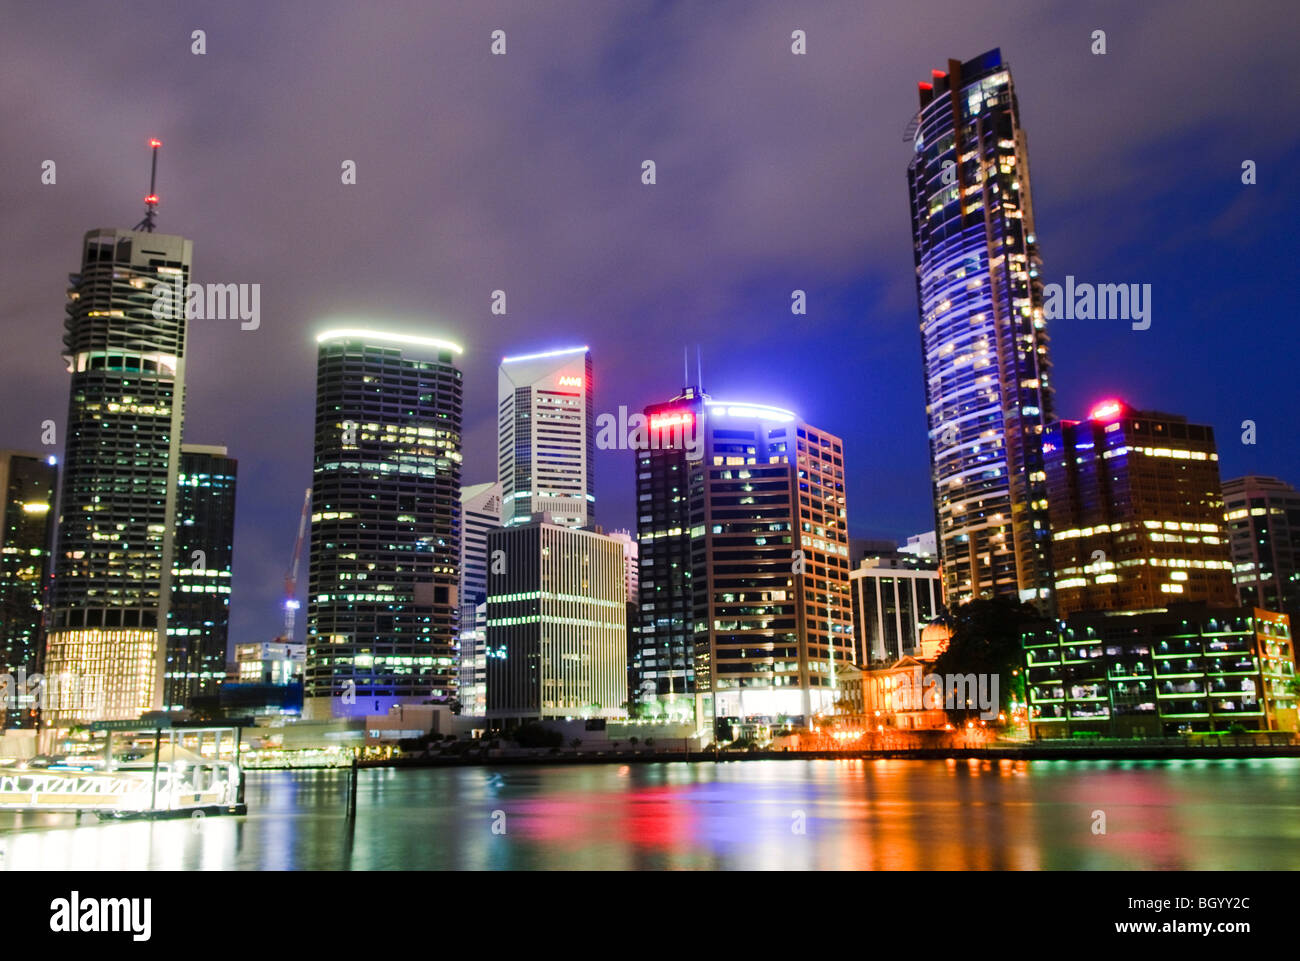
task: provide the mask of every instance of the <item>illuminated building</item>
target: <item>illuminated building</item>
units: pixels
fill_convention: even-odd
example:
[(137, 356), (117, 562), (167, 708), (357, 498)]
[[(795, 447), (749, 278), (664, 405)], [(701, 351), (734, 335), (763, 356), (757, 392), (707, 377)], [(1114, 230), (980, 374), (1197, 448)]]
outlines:
[(241, 644), (235, 646), (237, 682), (243, 684), (284, 685), (302, 682), (306, 657), (306, 644), (287, 643), (278, 641)]
[(453, 359), (461, 347), (443, 340), (368, 330), (333, 330), (319, 335), (304, 714), (309, 719), (384, 713), (393, 705), (452, 698), (457, 674), (455, 642), (460, 556), (462, 376)]
[(1010, 72), (996, 49), (965, 63), (949, 59), (947, 72), (933, 70), (931, 82), (920, 84), (920, 109), (914, 131), (914, 154), (908, 169), (934, 501), (945, 596), (951, 605), (981, 596), (1012, 595), (1050, 608), (1050, 547), (1041, 460), (1041, 440), (1045, 425), (1053, 419), (1053, 396), (1039, 257), (1033, 219), (1027, 149)]
[(1061, 616), (1080, 610), (1138, 611), (1163, 608), (1172, 602), (1204, 602), (1218, 606), (1236, 605), (1213, 428), (1189, 423), (1184, 417), (1135, 410), (1118, 400), (1109, 400), (1097, 405), (1086, 422), (1064, 421), (1051, 425), (1044, 443), (1056, 579), (1057, 609)]
[(183, 292), (189, 280), (193, 244), (186, 238), (144, 231), (101, 228), (85, 234), (81, 272), (70, 279), (63, 352), (71, 378), (54, 579), (50, 591), (45, 674), (76, 677), (76, 687), (62, 688), (44, 716), (58, 725), (96, 719), (131, 719), (163, 705), (166, 629), (171, 599), (177, 488), (181, 447), (187, 328)]
[(1273, 477), (1248, 476), (1225, 481), (1222, 486), (1235, 580), (1240, 603), (1300, 616), (1300, 491)]
[(164, 706), (171, 711), (190, 707), (193, 698), (215, 693), (225, 676), (233, 554), (237, 461), (229, 457), (224, 446), (182, 445), (176, 509), (176, 544), (172, 570), (172, 595), (168, 623)]
[(869, 671), (849, 666), (840, 672), (841, 681), (846, 689), (842, 713), (868, 731), (900, 731), (943, 730), (950, 725), (942, 700), (943, 688), (939, 687), (937, 704), (934, 693), (927, 696), (928, 690), (924, 681), (926, 665), (917, 658), (906, 656)]
[(637, 635), (639, 700), (651, 714), (674, 713), (680, 694), (693, 697), (696, 718), (804, 718), (831, 707), (835, 698), (835, 666), (854, 660), (849, 589), (849, 549), (842, 440), (799, 420), (792, 411), (757, 403), (714, 399), (689, 388), (673, 400), (645, 408), (646, 447), (637, 451), (638, 537), (640, 548), (640, 624)]
[[(29, 678), (40, 671), (44, 653), (41, 640), (44, 593), (49, 573), (55, 517), (54, 502), (58, 471), (53, 457), (16, 451), (0, 451), (0, 674), (17, 678), (21, 670)], [(33, 706), (27, 699), (27, 687), (9, 691), (8, 709), (0, 708), (0, 726), (28, 726), (34, 722)]]
[(588, 526), (594, 515), (594, 425), (591, 357), (587, 346), (503, 358), (498, 373), (498, 475), (504, 500), (502, 518), (505, 525), (527, 522), (534, 513), (547, 512), (559, 522), (576, 527)]
[(1081, 612), (1029, 631), (1022, 637), (1026, 659), (1031, 737), (1056, 737), (1087, 731), (1117, 737), (1174, 735), (1183, 732), (1227, 731), (1238, 725), (1247, 730), (1296, 730), (1295, 659), (1289, 617), (1253, 608), (1212, 608), (1202, 604), (1186, 604), (1146, 613)]
[(885, 557), (863, 559), (859, 567), (849, 572), (857, 664), (892, 663), (905, 656), (917, 654), (922, 627), (941, 611), (942, 603), (938, 571), (930, 564), (925, 567), (911, 566), (907, 561)]
[(487, 648), (487, 716), (509, 728), (520, 721), (569, 717), (610, 718), (627, 717), (627, 639), (624, 547), (618, 540), (592, 530), (571, 528), (542, 513), (528, 522), (488, 532), (489, 554), (500, 551), (505, 563), (489, 568), (486, 628)]
[(461, 491), (462, 537), (461, 535), (458, 646), (459, 679), (457, 696), (464, 716), (483, 716), (486, 708), (486, 629), (485, 625), (488, 563), (487, 533), (501, 525), (502, 498), (500, 483), (493, 482), (463, 487)]

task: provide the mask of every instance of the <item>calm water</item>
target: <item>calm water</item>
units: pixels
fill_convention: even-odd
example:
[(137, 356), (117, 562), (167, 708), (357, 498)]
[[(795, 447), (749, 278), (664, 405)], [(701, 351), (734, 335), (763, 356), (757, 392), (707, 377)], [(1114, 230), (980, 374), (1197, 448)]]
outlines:
[[(355, 828), (350, 833), (344, 815), (347, 775), (343, 772), (264, 772), (249, 774), (247, 817), (146, 823), (87, 823), (75, 828), (47, 817), (0, 820), (0, 867), (60, 869), (857, 869), (1299, 869), (1300, 865), (1300, 759), (1152, 762), (783, 761), (362, 771)], [(1093, 835), (1093, 811), (1105, 811), (1107, 834)]]

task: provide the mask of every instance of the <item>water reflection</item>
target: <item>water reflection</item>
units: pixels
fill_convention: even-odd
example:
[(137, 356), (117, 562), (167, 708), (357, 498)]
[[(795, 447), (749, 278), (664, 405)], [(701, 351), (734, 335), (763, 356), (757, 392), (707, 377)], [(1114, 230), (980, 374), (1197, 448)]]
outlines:
[[(6, 816), (0, 823), (0, 867), (56, 869), (237, 869), (241, 870), (524, 869), (984, 870), (989, 869), (1297, 869), (1300, 862), (1300, 760), (1171, 762), (791, 761), (362, 771), (355, 825), (347, 821), (347, 772), (260, 772), (249, 775), (249, 817), (177, 821), (67, 824), (49, 816)], [(1107, 833), (1093, 833), (1101, 813)]]

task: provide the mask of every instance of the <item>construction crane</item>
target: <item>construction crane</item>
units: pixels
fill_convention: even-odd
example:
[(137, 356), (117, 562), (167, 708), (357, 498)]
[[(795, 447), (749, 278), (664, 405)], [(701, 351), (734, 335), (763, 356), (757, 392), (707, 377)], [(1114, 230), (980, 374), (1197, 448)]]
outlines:
[(285, 576), (284, 619), (284, 635), (286, 643), (292, 643), (294, 639), (295, 614), (301, 604), (296, 597), (297, 579), (302, 548), (310, 511), (312, 488), (307, 488), (305, 492), (298, 530), (290, 566)]

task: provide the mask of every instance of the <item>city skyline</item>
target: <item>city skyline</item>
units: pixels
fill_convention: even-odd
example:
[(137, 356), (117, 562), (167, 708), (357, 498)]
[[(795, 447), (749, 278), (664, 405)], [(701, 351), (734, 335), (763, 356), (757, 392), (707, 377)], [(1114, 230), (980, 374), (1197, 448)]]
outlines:
[[(737, 217), (775, 218), (759, 251), (719, 246), (689, 205), (700, 201), (700, 170), (717, 145), (691, 126), (693, 140), (645, 127), (624, 156), (602, 137), (600, 156), (563, 184), (582, 212), (600, 195), (616, 197), (614, 236), (654, 233), (689, 243), (702, 268), (685, 271), (678, 257), (651, 260), (643, 281), (625, 272), (593, 293), (582, 267), (601, 232), (530, 255), (569, 283), (543, 283), (510, 246), (530, 231), (509, 209), (551, 212), (547, 177), (569, 168), (540, 150), (539, 182), (521, 185), (514, 165), (473, 189), (480, 199), (505, 184), (506, 207), (487, 205), (474, 233), (497, 254), (435, 293), (435, 310), (419, 311), (432, 286), (395, 241), (375, 247), (403, 270), (364, 261), (304, 298), (301, 285), (315, 279), (300, 245), (289, 249), (272, 272), (232, 244), (225, 220), (233, 186), (196, 157), (210, 133), (166, 122), (173, 114), (145, 95), (113, 138), (95, 136), (102, 171), (66, 163), (54, 137), (49, 154), (62, 162), (50, 201), (24, 187), (17, 226), (35, 226), (21, 273), (9, 278), (8, 326), (54, 316), (76, 237), (95, 225), (127, 225), (137, 212), (147, 136), (161, 138), (159, 228), (195, 241), (194, 281), (264, 284), (261, 328), (242, 332), (238, 322), (195, 321), (192, 337), (206, 363), (191, 363), (186, 439), (224, 444), (241, 464), (231, 641), (269, 640), (279, 628), (281, 574), (290, 554), (302, 488), (310, 483), (312, 337), (340, 316), (466, 340), (466, 483), (493, 478), (492, 371), (503, 354), (588, 342), (598, 358), (595, 411), (636, 408), (681, 389), (673, 373), (682, 347), (703, 344), (704, 388), (718, 396), (761, 394), (846, 438), (851, 533), (902, 535), (931, 527), (922, 395), (901, 171), (910, 150), (901, 138), (914, 107), (915, 79), (927, 69), (998, 46), (1015, 73), (1034, 164), (1037, 217), (1047, 281), (1151, 282), (1156, 290), (1153, 329), (1133, 332), (1124, 322), (1056, 323), (1052, 330), (1059, 410), (1085, 410), (1104, 395), (1123, 395), (1139, 407), (1177, 410), (1217, 429), (1226, 477), (1259, 473), (1298, 482), (1297, 453), (1285, 443), (1287, 395), (1277, 377), (1244, 378), (1220, 359), (1224, 338), (1281, 338), (1286, 330), (1271, 304), (1282, 301), (1285, 244), (1276, 224), (1256, 225), (1260, 211), (1285, 202), (1278, 173), (1297, 149), (1279, 121), (1233, 104), (1240, 141), (1210, 143), (1190, 171), (1197, 202), (1176, 202), (1154, 179), (1196, 129), (1150, 115), (1114, 96), (1125, 70), (1152, 100), (1181, 74), (1175, 66), (1209, 41), (1195, 33), (1172, 51), (1143, 43), (1141, 71), (1118, 19), (1106, 58), (1092, 59), (1082, 38), (1074, 75), (1091, 70), (1115, 128), (1079, 120), (1079, 137), (1096, 142), (1078, 158), (1053, 118), (1075, 104), (1036, 45), (1002, 13), (987, 19), (979, 36), (910, 34), (905, 54), (852, 73), (835, 103), (868, 87), (880, 95), (865, 132), (836, 163), (874, 163), (849, 195), (855, 219), (863, 202), (889, 227), (863, 233), (831, 210), (847, 180), (837, 167), (825, 191), (792, 185), (793, 200), (773, 203), (741, 191)], [(6, 358), (7, 447), (36, 448), (43, 420), (64, 421), (67, 383), (57, 364), (57, 334), (48, 323)], [(314, 204), (367, 230), (384, 188), (423, 183), (418, 166), (389, 181), (380, 156), (360, 149), (382, 126), (316, 151), (313, 192), (342, 191)], [(808, 29), (813, 74), (780, 100), (791, 108), (840, 79), (850, 58), (826, 16), (769, 12), (741, 38), (753, 45), (760, 26), (773, 53), (757, 62), (766, 82), (787, 80), (789, 26)], [(601, 522), (607, 528), (634, 527), (631, 456), (618, 450), (596, 455)], [(523, 71), (551, 62), (523, 39), (542, 25), (516, 12), (505, 20)], [(1234, 44), (1259, 39), (1257, 51), (1237, 50), (1231, 71), (1266, 84), (1270, 38), (1237, 35)], [(1198, 260), (1183, 235), (1208, 220), (1208, 237), (1235, 242), (1234, 261)], [(1203, 299), (1179, 277), (1211, 264), (1244, 277)], [(782, 174), (809, 177), (828, 152), (815, 137), (806, 152), (776, 152)], [(458, 252), (439, 261), (423, 247), (419, 257), (446, 279), (466, 266)], [(789, 337), (800, 344), (788, 369), (773, 371), (769, 349)], [(1139, 218), (1125, 207), (1126, 187), (1155, 187)], [(1064, 186), (1088, 172), (1088, 161), (1118, 156), (1118, 169), (1084, 178), (1085, 188)], [(239, 187), (283, 217), (285, 202), (251, 181)], [(659, 183), (643, 187), (638, 177), (642, 157), (660, 157)], [(496, 25), (485, 12), (457, 23), (470, 36)], [(768, 151), (773, 133), (745, 127), (744, 142)], [(1240, 184), (1242, 158), (1260, 162), (1259, 184)], [(1193, 113), (1221, 120), (1222, 100), (1211, 94)], [(357, 185), (338, 184), (338, 164), (357, 159)], [(500, 288), (510, 296), (505, 317), (490, 314), (490, 294)], [(808, 291), (809, 314), (790, 315), (792, 289)], [(1260, 424), (1258, 445), (1238, 443), (1245, 418)], [(31, 175), (8, 171), (8, 181), (36, 184), (41, 156), (33, 155)], [(231, 33), (210, 29), (209, 65)], [(39, 124), (6, 115), (28, 144)], [(817, 132), (794, 118), (781, 140)], [(572, 43), (599, 49), (599, 24)], [(622, 244), (618, 262), (636, 262), (641, 247)], [(315, 230), (314, 215), (301, 203), (293, 211)], [(669, 16), (660, 26), (681, 36), (686, 27)], [(703, 156), (669, 158), (692, 142)], [(649, 189), (670, 195), (648, 212)], [(726, 46), (713, 20), (709, 42)], [(742, 318), (751, 340), (733, 337)], [(1117, 150), (1135, 131), (1140, 144)], [(651, 113), (664, 102), (647, 93)], [(726, 89), (742, 77), (724, 72)]]

